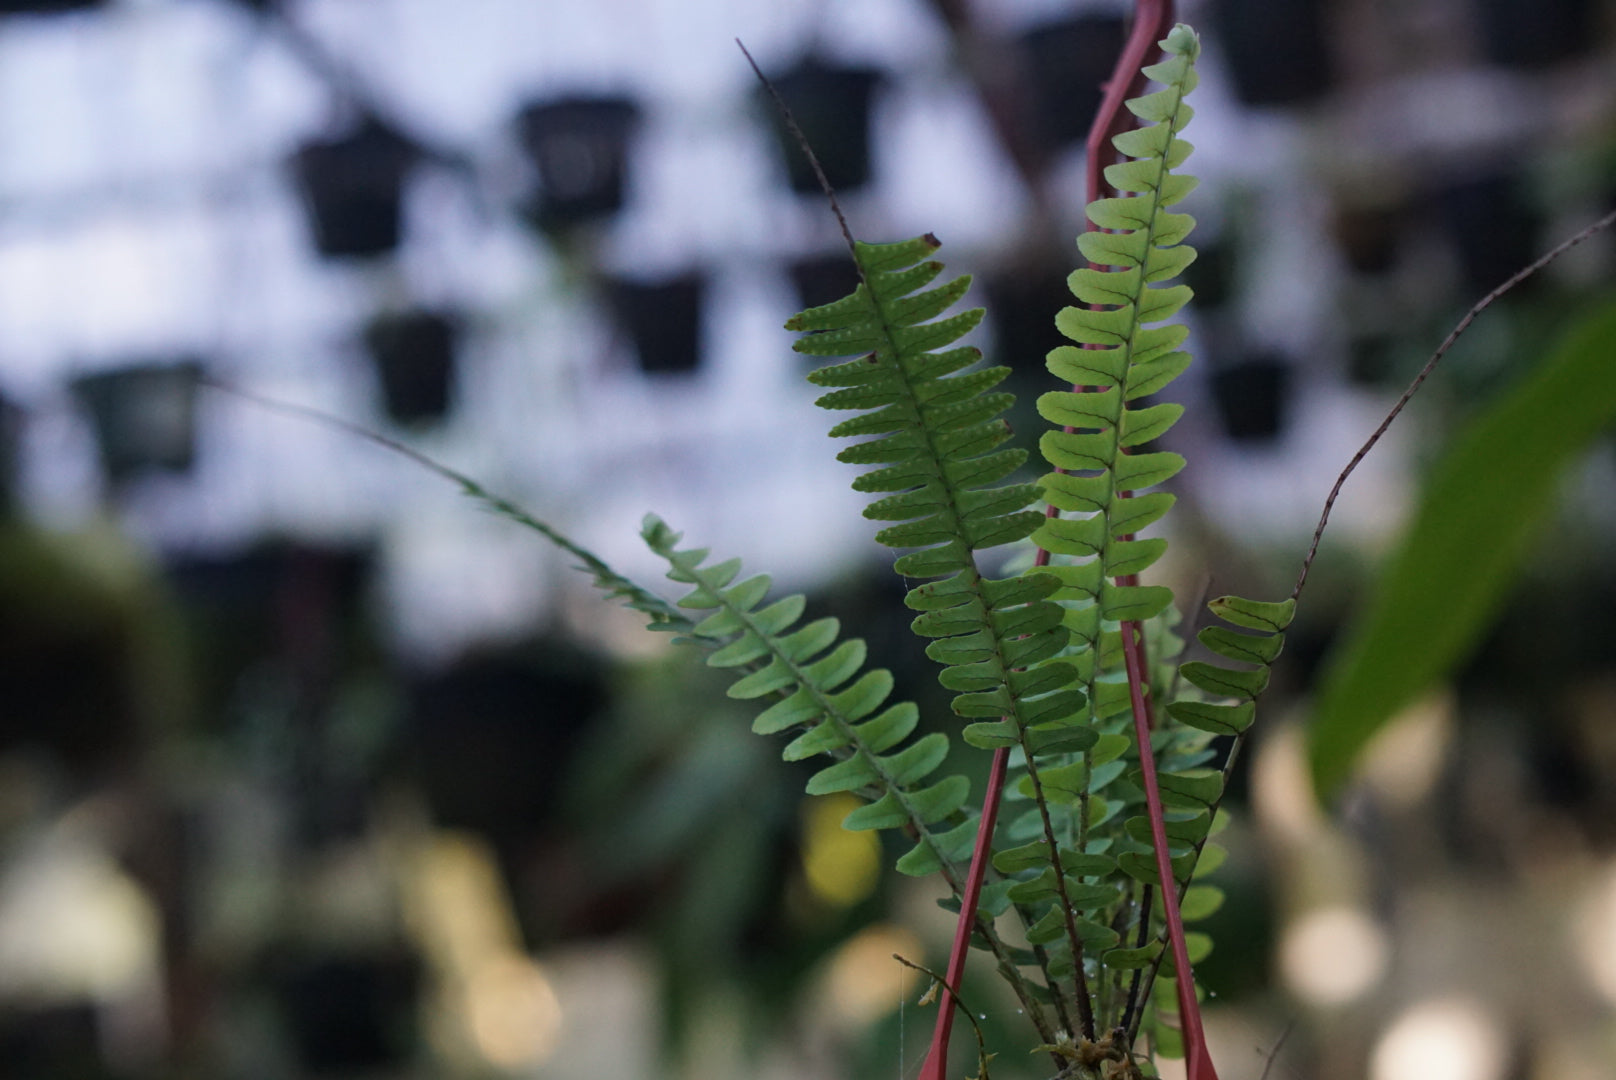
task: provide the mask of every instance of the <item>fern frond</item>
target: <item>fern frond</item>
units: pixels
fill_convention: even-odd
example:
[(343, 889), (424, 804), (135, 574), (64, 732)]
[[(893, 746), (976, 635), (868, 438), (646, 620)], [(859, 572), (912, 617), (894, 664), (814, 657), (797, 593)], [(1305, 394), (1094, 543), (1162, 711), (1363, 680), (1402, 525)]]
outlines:
[(1094, 264), (1069, 276), (1071, 293), (1089, 307), (1069, 306), (1057, 315), (1057, 328), (1079, 345), (1056, 348), (1046, 358), (1050, 371), (1075, 389), (1045, 393), (1037, 402), (1041, 416), (1064, 429), (1045, 433), (1040, 448), (1054, 471), (1040, 481), (1045, 499), (1058, 510), (1079, 516), (1049, 518), (1032, 537), (1045, 550), (1086, 563), (1056, 570), (1064, 584), (1058, 598), (1082, 602), (1068, 614), (1068, 628), (1083, 640), (1097, 643), (1104, 622), (1142, 622), (1165, 609), (1172, 597), (1165, 588), (1115, 583), (1149, 568), (1161, 555), (1165, 542), (1132, 538), (1172, 507), (1172, 494), (1147, 490), (1169, 480), (1185, 465), (1182, 456), (1168, 452), (1128, 452), (1165, 434), (1183, 409), (1172, 402), (1136, 407), (1129, 403), (1162, 389), (1189, 365), (1189, 356), (1178, 349), (1188, 332), (1181, 324), (1155, 326), (1176, 314), (1191, 296), (1187, 286), (1169, 284), (1196, 256), (1184, 240), (1195, 224), (1190, 216), (1169, 210), (1195, 188), (1195, 178), (1176, 173), (1192, 149), (1179, 135), (1194, 113), (1184, 98), (1196, 85), (1194, 36), (1175, 31), (1163, 45), (1169, 58), (1144, 70), (1165, 89), (1128, 102), (1129, 109), (1151, 125), (1117, 136), (1114, 144), (1133, 159), (1107, 167), (1106, 178), (1124, 195), (1091, 203), (1087, 214), (1098, 229), (1079, 236), (1079, 249)]
[[(1171, 319), (1189, 299), (1189, 288), (1170, 282), (1195, 256), (1184, 240), (1194, 222), (1170, 209), (1195, 187), (1194, 179), (1176, 172), (1191, 150), (1179, 134), (1194, 113), (1183, 98), (1195, 87), (1195, 38), (1178, 32), (1163, 44), (1168, 59), (1144, 70), (1165, 88), (1127, 103), (1149, 126), (1116, 137), (1116, 148), (1134, 159), (1107, 168), (1107, 178), (1122, 195), (1090, 203), (1089, 216), (1097, 229), (1079, 237), (1079, 248), (1094, 265), (1069, 275), (1070, 290), (1085, 306), (1066, 307), (1056, 316), (1057, 327), (1078, 345), (1056, 348), (1046, 359), (1051, 372), (1074, 388), (1040, 396), (1039, 414), (1062, 429), (1046, 432), (1039, 445), (1053, 471), (1040, 480), (1044, 498), (1057, 511), (1033, 534), (1033, 541), (1059, 559), (1044, 570), (1062, 582), (1056, 594), (1072, 646), (1066, 660), (1078, 670), (1096, 740), (1093, 749), (1076, 761), (1035, 752), (1017, 789), (1025, 797), (1033, 796), (1039, 770), (1058, 796), (1010, 823), (1011, 840), (1025, 840), (1047, 831), (1070, 839), (1055, 845), (1048, 872), (1101, 852), (1111, 852), (1124, 872), (1143, 880), (1153, 857), (1148, 831), (1141, 842), (1137, 823), (1149, 820), (1127, 814), (1147, 801), (1137, 770), (1129, 777), (1127, 723), (1133, 707), (1124, 665), (1124, 628), (1167, 614), (1173, 596), (1165, 587), (1137, 584), (1137, 577), (1165, 552), (1165, 540), (1135, 536), (1169, 511), (1175, 497), (1156, 488), (1184, 467), (1181, 455), (1140, 449), (1169, 430), (1183, 410), (1176, 404), (1135, 405), (1136, 400), (1160, 390), (1187, 367), (1190, 358), (1178, 348), (1188, 332), (1181, 324), (1153, 325)], [(1204, 753), (1204, 736), (1161, 732), (1163, 765), (1184, 766)], [(1115, 934), (1095, 941), (1107, 949), (1119, 945)], [(1120, 818), (1121, 835), (1106, 836)]]
[(1220, 703), (1180, 698), (1168, 705), (1168, 713), (1178, 722), (1217, 735), (1242, 735), (1253, 721), (1256, 700), (1267, 686), (1270, 667), (1283, 648), (1284, 632), (1294, 615), (1295, 600), (1269, 603), (1228, 596), (1210, 601), (1208, 609), (1226, 622), (1252, 633), (1240, 633), (1224, 627), (1204, 627), (1197, 636), (1200, 642), (1215, 654), (1244, 667), (1198, 661), (1187, 662), (1180, 668), (1184, 679), (1207, 694), (1225, 700)]
[(898, 244), (854, 244), (863, 282), (850, 297), (794, 316), (786, 327), (804, 333), (793, 348), (816, 356), (858, 356), (811, 373), (810, 382), (834, 389), (816, 402), (822, 407), (863, 413), (832, 428), (832, 437), (872, 436), (839, 452), (840, 461), (876, 466), (855, 480), (855, 490), (881, 495), (863, 511), (870, 519), (893, 522), (875, 535), (883, 545), (910, 550), (896, 560), (895, 570), (907, 578), (938, 578), (910, 589), (905, 602), (920, 613), (912, 628), (932, 641), (926, 653), (945, 668), (938, 678), (956, 693), (952, 707), (962, 716), (984, 720), (967, 726), (963, 737), (978, 748), (1014, 745), (1027, 727), (1058, 728), (1080, 713), (1084, 698), (1070, 687), (1077, 671), (1054, 664), (1035, 677), (1022, 670), (1055, 655), (1067, 644), (1060, 607), (1047, 601), (1060, 582), (1037, 574), (995, 581), (981, 576), (974, 552), (1023, 539), (1037, 529), (1043, 515), (1027, 508), (1037, 495), (1036, 485), (1000, 483), (1027, 460), (1025, 450), (998, 448), (1012, 433), (1000, 415), (1014, 398), (994, 389), (1010, 372), (1005, 366), (971, 370), (982, 355), (973, 347), (949, 347), (981, 321), (981, 308), (945, 315), (968, 291), (969, 276), (927, 289), (944, 267), (929, 257), (940, 245), (930, 234)]
[(706, 549), (679, 549), (680, 536), (655, 516), (647, 516), (641, 531), (647, 545), (670, 563), (668, 578), (693, 587), (677, 604), (682, 609), (711, 612), (691, 627), (690, 636), (715, 650), (706, 659), (713, 667), (737, 669), (740, 675), (728, 695), (741, 700), (774, 699), (752, 722), (757, 734), (795, 734), (781, 753), (787, 761), (825, 755), (835, 759), (807, 782), (809, 795), (851, 791), (868, 800), (843, 822), (850, 829), (908, 829), (917, 842), (899, 862), (910, 873), (940, 872), (957, 892), (960, 878), (955, 863), (971, 848), (975, 819), (961, 811), (969, 795), (969, 781), (959, 774), (928, 781), (949, 752), (948, 736), (938, 731), (910, 741), (919, 715), (913, 702), (886, 703), (894, 683), (887, 669), (863, 669), (867, 650), (861, 638), (839, 640), (839, 621), (828, 617), (798, 626), (806, 603), (799, 593), (763, 605), (771, 582), (766, 574), (736, 580), (742, 567), (738, 558), (708, 565)]
[[(808, 377), (818, 385), (838, 388), (818, 399), (819, 406), (863, 412), (831, 429), (832, 437), (871, 436), (839, 453), (840, 461), (876, 466), (856, 479), (854, 489), (882, 495), (864, 510), (867, 518), (898, 522), (877, 532), (876, 539), (887, 546), (914, 549), (896, 559), (895, 568), (904, 577), (940, 579), (915, 586), (905, 603), (919, 612), (911, 628), (931, 640), (926, 654), (943, 666), (938, 681), (954, 692), (953, 711), (972, 721), (961, 732), (967, 744), (996, 751), (1081, 750), (1093, 743), (1076, 666), (1057, 657), (1069, 642), (1062, 607), (1049, 599), (1061, 582), (1038, 572), (994, 581), (980, 574), (975, 552), (1028, 537), (1044, 518), (1028, 508), (1037, 491), (1035, 485), (1001, 483), (1027, 460), (1025, 450), (999, 448), (1011, 432), (999, 415), (1014, 399), (993, 389), (1009, 374), (1006, 367), (973, 368), (981, 355), (974, 347), (949, 347), (981, 320), (981, 309), (945, 314), (968, 291), (968, 276), (928, 290), (943, 265), (927, 258), (940, 245), (929, 235), (897, 244), (853, 246), (863, 281), (850, 297), (793, 317), (787, 328), (807, 332), (794, 347), (810, 355), (858, 357), (817, 370)], [(988, 887), (972, 901), (979, 924), (1016, 905), (1025, 923), (1036, 921), (1026, 903), (1011, 895), (1019, 882)], [(1060, 958), (1030, 938), (1063, 1017), (1064, 1004), (1053, 983)], [(1081, 927), (1068, 915), (1062, 929), (1067, 957), (1082, 956)], [(1077, 995), (1083, 1031), (1094, 1032), (1080, 975)], [(1058, 870), (1053, 888), (1058, 895), (1067, 885)]]

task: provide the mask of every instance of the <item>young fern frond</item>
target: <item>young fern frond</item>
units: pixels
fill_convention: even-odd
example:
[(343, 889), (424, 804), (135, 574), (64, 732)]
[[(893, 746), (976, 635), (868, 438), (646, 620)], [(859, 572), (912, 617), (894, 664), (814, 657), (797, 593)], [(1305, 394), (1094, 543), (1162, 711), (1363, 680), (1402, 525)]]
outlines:
[(1253, 633), (1240, 633), (1224, 627), (1204, 627), (1196, 637), (1213, 654), (1249, 668), (1199, 661), (1186, 662), (1180, 669), (1183, 679), (1211, 696), (1230, 700), (1217, 704), (1182, 697), (1168, 705), (1168, 713), (1178, 722), (1217, 735), (1244, 735), (1253, 721), (1256, 700), (1267, 687), (1270, 667), (1283, 648), (1284, 632), (1294, 615), (1295, 600), (1272, 603), (1227, 596), (1210, 601), (1207, 609), (1230, 625)]
[(866, 648), (862, 638), (839, 640), (839, 621), (829, 616), (798, 627), (806, 602), (800, 593), (761, 606), (771, 584), (767, 574), (736, 581), (741, 565), (737, 558), (706, 565), (707, 550), (678, 548), (680, 536), (655, 516), (648, 516), (641, 531), (649, 547), (670, 563), (669, 579), (694, 587), (677, 602), (680, 608), (712, 612), (691, 628), (690, 636), (715, 650), (706, 659), (711, 667), (744, 669), (729, 691), (729, 697), (745, 700), (775, 698), (753, 721), (753, 731), (764, 735), (796, 733), (781, 753), (787, 761), (827, 754), (836, 760), (808, 780), (807, 793), (817, 795), (848, 791), (863, 795), (869, 803), (853, 811), (844, 823), (850, 829), (909, 828), (917, 838), (916, 850), (957, 889), (960, 848), (969, 849), (973, 825), (959, 813), (969, 794), (969, 781), (957, 774), (922, 786), (949, 753), (949, 737), (938, 731), (907, 743), (918, 722), (918, 709), (911, 701), (886, 705), (894, 680), (887, 669), (864, 670)]
[[(812, 795), (850, 791), (868, 800), (844, 819), (843, 827), (854, 830), (901, 829), (915, 844), (898, 862), (899, 869), (913, 875), (940, 873), (957, 897), (963, 891), (958, 862), (970, 852), (977, 825), (975, 813), (963, 808), (969, 795), (969, 780), (957, 774), (925, 784), (949, 753), (949, 737), (937, 731), (903, 745), (917, 726), (918, 710), (910, 701), (885, 706), (894, 682), (885, 668), (862, 671), (866, 654), (863, 639), (838, 640), (839, 621), (829, 616), (798, 627), (806, 601), (797, 593), (761, 607), (771, 581), (765, 574), (736, 581), (742, 567), (738, 558), (708, 565), (706, 549), (679, 549), (680, 536), (654, 515), (646, 516), (641, 535), (652, 550), (670, 563), (669, 579), (694, 587), (677, 602), (680, 608), (712, 612), (691, 628), (688, 637), (712, 649), (708, 665), (745, 671), (727, 692), (737, 700), (776, 699), (753, 720), (753, 731), (764, 735), (796, 733), (781, 753), (786, 760), (799, 760), (823, 754), (835, 759), (809, 779), (805, 790)], [(1041, 1032), (1048, 1034), (1038, 1001), (1015, 967), (1013, 952), (984, 919), (975, 930)]]

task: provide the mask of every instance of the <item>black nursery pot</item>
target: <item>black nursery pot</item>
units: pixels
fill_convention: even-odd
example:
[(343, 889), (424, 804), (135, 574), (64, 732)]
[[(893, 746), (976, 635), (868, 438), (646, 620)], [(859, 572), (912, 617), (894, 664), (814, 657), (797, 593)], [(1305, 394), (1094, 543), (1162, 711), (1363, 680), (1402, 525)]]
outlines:
[[(1499, 285), (1536, 258), (1541, 219), (1526, 200), (1520, 176), (1509, 172), (1494, 172), (1450, 184), (1434, 194), (1436, 217), (1459, 259), (1467, 301), (1477, 298)], [(1529, 279), (1521, 284), (1530, 290), (1536, 283)]]
[(24, 414), (21, 408), (0, 394), (0, 518), (9, 513), (14, 503), (24, 422)]
[(1022, 36), (1019, 42), (1032, 92), (1031, 125), (1045, 148), (1055, 150), (1083, 141), (1101, 102), (1104, 85), (1110, 78), (1126, 38), (1124, 21), (1119, 15), (1090, 13), (1036, 27)]
[(139, 364), (84, 376), (72, 382), (73, 393), (89, 411), (98, 443), (104, 474), (115, 487), (141, 471), (188, 472), (195, 454), (195, 412), (196, 392), (202, 368), (198, 361), (184, 360), (178, 362)]
[(447, 313), (418, 310), (378, 317), (365, 330), (365, 344), (375, 366), (386, 414), (400, 424), (423, 424), (441, 420), (451, 407), (456, 366), (457, 319)]
[(417, 1042), (419, 964), (407, 955), (384, 954), (373, 956), (314, 956), (282, 960), (274, 974), (274, 986), (293, 1052), (308, 1075), (334, 1077), (397, 1069), (408, 1060)]
[(994, 333), (994, 363), (1010, 366), (1019, 374), (1041, 380), (1046, 377), (1044, 363), (1049, 351), (1071, 342), (1056, 328), (1054, 318), (1056, 312), (1077, 302), (1068, 288), (1061, 269), (1055, 266), (1038, 263), (988, 278), (985, 287), (988, 309), (992, 314)]
[(1272, 441), (1284, 430), (1290, 393), (1292, 371), (1289, 363), (1278, 354), (1259, 354), (1249, 359), (1214, 370), (1210, 375), (1211, 391), (1226, 433), (1232, 440), (1246, 442)]
[(567, 97), (529, 104), (517, 116), (518, 134), (522, 147), (538, 175), (539, 192), (529, 200), (525, 213), (533, 223), (546, 232), (578, 225), (615, 214), (623, 206), (627, 158), (632, 133), (640, 118), (640, 107), (628, 97)]
[(642, 372), (650, 374), (683, 374), (696, 372), (700, 364), (701, 309), (705, 291), (705, 279), (701, 274), (691, 273), (674, 279), (650, 283), (619, 279), (607, 283), (608, 296), (615, 318), (634, 344)]
[(571, 764), (611, 698), (605, 669), (593, 657), (555, 639), (546, 640), (474, 654), (412, 684), (408, 736), (414, 779), (440, 827), (476, 830), (507, 850), (554, 826)]
[(369, 257), (393, 252), (400, 243), (402, 188), (418, 153), (410, 141), (380, 122), (369, 118), (352, 134), (333, 140), (308, 143), (293, 158), (293, 170), (309, 212), (315, 245), (321, 255), (329, 257)]
[(851, 294), (860, 282), (857, 267), (845, 251), (813, 256), (797, 260), (790, 264), (788, 271), (797, 295), (799, 311), (831, 303)]
[(105, 0), (0, 0), (0, 16), (38, 14), (52, 14), (95, 9), (105, 7)]
[[(810, 56), (786, 72), (770, 79), (820, 162), (830, 186), (837, 191), (850, 191), (866, 185), (871, 177), (869, 125), (873, 93), (883, 78), (877, 69), (858, 66), (835, 66)], [(787, 165), (790, 188), (800, 193), (819, 193), (819, 181), (768, 93), (760, 92), (760, 103), (766, 109)]]
[(1408, 228), (1409, 214), (1405, 207), (1395, 205), (1379, 206), (1362, 206), (1343, 204), (1336, 207), (1332, 222), (1332, 231), (1336, 246), (1347, 264), (1354, 272), (1367, 275), (1376, 275), (1388, 272), (1395, 267), (1400, 256), (1400, 243)]
[(1600, 43), (1596, 27), (1596, 8), (1592, 0), (1474, 0), (1485, 55), (1489, 60), (1502, 66), (1525, 69), (1538, 69), (1587, 54)]
[(1333, 63), (1326, 41), (1323, 0), (1217, 0), (1212, 9), (1212, 26), (1227, 58), (1236, 94), (1244, 104), (1254, 106), (1296, 105), (1316, 101), (1330, 89), (1333, 81)]

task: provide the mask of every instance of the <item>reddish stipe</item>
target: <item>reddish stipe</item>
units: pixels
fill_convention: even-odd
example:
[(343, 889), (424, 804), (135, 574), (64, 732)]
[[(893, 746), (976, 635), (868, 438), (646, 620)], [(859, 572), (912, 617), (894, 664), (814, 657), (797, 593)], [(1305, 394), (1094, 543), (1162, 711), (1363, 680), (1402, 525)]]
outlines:
[(1149, 708), (1142, 691), (1146, 677), (1142, 667), (1143, 651), (1133, 640), (1138, 634), (1138, 625), (1131, 623), (1123, 626), (1125, 660), (1127, 667), (1136, 738), (1139, 752), (1162, 900), (1175, 967), (1180, 1029), (1184, 1046), (1187, 1080), (1218, 1080), (1205, 1040), (1181, 916), (1166, 834), (1154, 755), (1150, 742)]
[[(1133, 714), (1165, 912), (1176, 967), (1181, 1027), (1186, 1054), (1187, 1080), (1218, 1080), (1205, 1041), (1178, 903), (1168, 848), (1150, 734), (1153, 724), (1145, 690), (1148, 669), (1140, 624), (1131, 621), (1121, 626)], [(1141, 88), (1145, 78), (1140, 72), (1152, 50), (1174, 25), (1173, 0), (1138, 0), (1133, 28), (1120, 56), (1088, 138), (1086, 175), (1088, 203), (1113, 192), (1104, 181), (1104, 167), (1115, 159), (1110, 141), (1133, 123), (1123, 104)], [(960, 986), (1008, 763), (1008, 748), (995, 752), (947, 973), (948, 985)], [(949, 989), (941, 989), (939, 1019), (920, 1080), (946, 1080), (948, 1044), (955, 1009)], [(1050, 553), (1040, 548), (1034, 565), (1048, 565)], [(1119, 585), (1137, 585), (1137, 574), (1118, 578)], [(1052, 505), (1045, 512), (1052, 517), (1057, 511)]]
[(946, 984), (939, 995), (940, 1009), (929, 1054), (920, 1074), (920, 1080), (946, 1080), (947, 1052), (956, 1006), (948, 986), (958, 987), (963, 974), (987, 863), (1007, 769), (1008, 749), (1002, 748), (995, 751), (976, 842), (961, 904), (961, 909), (946, 975)]

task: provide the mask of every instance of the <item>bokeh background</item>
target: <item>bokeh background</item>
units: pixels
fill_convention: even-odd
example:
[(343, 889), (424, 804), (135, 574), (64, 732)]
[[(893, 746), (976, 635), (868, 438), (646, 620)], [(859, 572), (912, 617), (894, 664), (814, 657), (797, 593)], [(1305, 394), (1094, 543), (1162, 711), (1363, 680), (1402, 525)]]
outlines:
[[(253, 397), (316, 409), (417, 447), (511, 497), (643, 582), (661, 580), (636, 531), (646, 510), (843, 618), (941, 728), (951, 721), (903, 609), (781, 322), (850, 284), (838, 230), (733, 42), (742, 38), (809, 130), (861, 238), (936, 234), (990, 316), (973, 340), (1036, 395), (1081, 217), (1083, 136), (1124, 33), (1127, 3), (1072, 0), (37, 0), (0, 6), (0, 1075), (18, 1080), (384, 1078), (912, 1077), (934, 1015), (892, 952), (941, 964), (949, 923), (930, 884), (897, 878), (876, 839), (839, 830), (846, 804), (812, 799), (707, 670), (595, 594), (566, 558), (409, 460)], [(1308, 788), (1303, 746), (1309, 689), (1450, 434), (1532, 365), (1570, 316), (1613, 290), (1616, 246), (1604, 235), (1489, 312), (1348, 488), (1236, 792), (1216, 950), (1202, 969), (1215, 1054), (1225, 1077), (1595, 1080), (1616, 1060), (1616, 458), (1609, 439), (1567, 473), (1563, 505), (1507, 614), (1454, 679), (1387, 728), (1343, 798), (1321, 811)], [(1181, 5), (1206, 42), (1195, 125), (1193, 369), (1173, 390), (1191, 409), (1172, 441), (1187, 457), (1166, 573), (1185, 605), (1207, 590), (1283, 595), (1333, 476), (1465, 307), (1552, 244), (1616, 207), (1616, 6), (1605, 0), (1202, 0)], [(1000, 1079), (1041, 1075), (987, 978), (975, 979)]]

